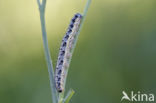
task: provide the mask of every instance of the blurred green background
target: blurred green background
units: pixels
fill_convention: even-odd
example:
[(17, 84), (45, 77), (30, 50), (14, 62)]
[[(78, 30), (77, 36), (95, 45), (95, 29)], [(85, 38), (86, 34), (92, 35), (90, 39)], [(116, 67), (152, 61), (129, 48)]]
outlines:
[[(73, 88), (76, 93), (73, 97), (71, 103), (120, 103), (123, 89), (124, 90), (129, 93), (131, 91), (141, 91), (141, 93), (152, 93), (156, 94), (156, 0), (93, 0), (81, 33), (72, 59), (67, 82), (67, 88)], [(36, 0), (0, 0), (0, 103), (51, 103), (51, 96), (49, 84), (48, 72), (44, 56), (40, 24), (39, 14)], [(64, 35), (71, 18), (76, 12), (82, 12), (86, 2), (86, 0), (47, 0), (46, 17), (47, 30), (50, 49), (54, 65), (56, 65), (57, 57), (61, 40)]]

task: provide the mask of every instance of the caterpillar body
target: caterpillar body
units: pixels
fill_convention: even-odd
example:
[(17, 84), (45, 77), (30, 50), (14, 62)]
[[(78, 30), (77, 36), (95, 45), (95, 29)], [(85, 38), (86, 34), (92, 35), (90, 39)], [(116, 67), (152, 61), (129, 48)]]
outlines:
[(80, 24), (82, 19), (82, 15), (78, 13), (76, 14), (75, 14), (71, 21), (67, 31), (62, 41), (60, 49), (58, 58), (55, 71), (55, 82), (56, 88), (58, 92), (62, 92), (64, 89), (64, 84), (67, 72), (66, 68), (67, 69), (68, 69), (71, 57), (72, 57), (72, 52), (71, 54), (72, 49), (74, 46), (75, 40), (77, 36)]

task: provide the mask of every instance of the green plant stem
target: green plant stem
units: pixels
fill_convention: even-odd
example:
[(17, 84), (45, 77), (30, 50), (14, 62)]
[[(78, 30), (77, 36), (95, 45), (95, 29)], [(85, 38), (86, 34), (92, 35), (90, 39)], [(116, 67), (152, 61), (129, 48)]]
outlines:
[(40, 1), (41, 0), (37, 0), (39, 6), (40, 16), (41, 23), (42, 33), (43, 43), (45, 56), (48, 68), (50, 83), (50, 84), (52, 95), (52, 99), (53, 103), (57, 103), (57, 93), (55, 88), (54, 73), (52, 62), (51, 56), (50, 53), (48, 46), (47, 33), (46, 33), (45, 18), (45, 12), (46, 0), (43, 0), (41, 4)]
[[(78, 38), (79, 35), (81, 30), (84, 23), (84, 21), (86, 17), (89, 7), (91, 3), (91, 0), (88, 0), (86, 5), (82, 16), (83, 16), (82, 19), (81, 23), (80, 24), (79, 30), (78, 30), (76, 38), (74, 42), (74, 45), (71, 51), (71, 55), (73, 55), (74, 49), (75, 49)], [(65, 85), (66, 83), (66, 79), (68, 78), (65, 78)], [(70, 64), (71, 60), (70, 58), (69, 64)], [(68, 70), (67, 68), (67, 74), (68, 72), (69, 68)], [(64, 88), (65, 88), (65, 87), (64, 86)]]
[[(92, 0), (88, 0), (86, 4), (83, 12), (83, 17), (82, 17), (82, 20), (80, 24), (80, 27), (77, 33), (77, 35), (75, 41), (74, 41), (74, 47), (72, 48), (72, 51), (71, 51), (71, 56), (73, 53), (76, 46), (76, 43), (78, 39), (78, 36), (79, 36), (81, 30), (84, 23), (89, 8)], [(67, 78), (65, 78), (65, 84), (64, 84), (64, 92), (61, 93), (59, 93), (59, 98), (58, 99), (59, 102), (58, 103), (63, 103), (62, 99), (63, 100), (64, 97), (64, 92), (65, 92), (65, 85), (66, 85), (66, 80)], [(67, 69), (67, 74), (66, 75), (68, 74), (68, 70), (69, 70), (69, 68)], [(69, 64), (70, 64), (71, 61), (71, 59), (70, 59)], [(70, 97), (71, 100), (71, 97)], [(67, 77), (67, 76), (66, 76)]]
[[(45, 12), (46, 0), (42, 0), (42, 4), (40, 1), (41, 0), (37, 0), (38, 6), (39, 6), (40, 16), (41, 23), (42, 33), (43, 42), (45, 55), (48, 68), (49, 76), (50, 80), (50, 84), (52, 95), (52, 99), (53, 103), (63, 103), (63, 102), (67, 103), (69, 102), (71, 98), (74, 93), (75, 92), (70, 92), (69, 90), (69, 94), (66, 97), (64, 102), (64, 91), (63, 93), (59, 93), (59, 98), (58, 98), (55, 86), (54, 83), (55, 85), (54, 77), (54, 73), (51, 57), (50, 52), (48, 47), (48, 43), (46, 30), (45, 21)], [(83, 14), (83, 17), (81, 23), (80, 22), (80, 27), (78, 31), (77, 36), (75, 40), (73, 50), (72, 48), (71, 54), (73, 54), (74, 48), (75, 48), (78, 37), (78, 35), (79, 35), (83, 25), (84, 21), (90, 5), (91, 4), (91, 0), (88, 0), (85, 7)], [(65, 79), (65, 83), (66, 85), (66, 77)], [(68, 69), (67, 72), (68, 74)], [(65, 85), (64, 86), (65, 89)], [(71, 63), (71, 60), (70, 61)]]

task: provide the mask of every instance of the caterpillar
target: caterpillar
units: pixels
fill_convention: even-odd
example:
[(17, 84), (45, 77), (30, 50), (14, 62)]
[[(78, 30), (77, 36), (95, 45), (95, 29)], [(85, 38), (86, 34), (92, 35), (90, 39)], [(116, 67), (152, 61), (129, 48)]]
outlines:
[(70, 60), (72, 56), (72, 53), (71, 52), (74, 45), (74, 42), (78, 33), (79, 27), (82, 19), (82, 15), (78, 13), (76, 14), (75, 14), (73, 18), (71, 20), (70, 24), (64, 37), (63, 37), (59, 52), (59, 54), (56, 66), (55, 73), (55, 83), (57, 91), (60, 93), (64, 90), (64, 84), (67, 72), (66, 68), (67, 69), (68, 69)]

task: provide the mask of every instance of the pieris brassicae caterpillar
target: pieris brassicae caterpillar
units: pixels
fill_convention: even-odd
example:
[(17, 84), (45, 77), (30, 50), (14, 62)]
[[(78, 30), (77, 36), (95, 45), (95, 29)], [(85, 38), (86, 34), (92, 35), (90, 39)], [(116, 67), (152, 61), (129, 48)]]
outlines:
[(58, 92), (62, 92), (64, 89), (64, 84), (67, 72), (66, 69), (70, 68), (69, 67), (70, 60), (72, 56), (72, 53), (71, 52), (74, 45), (74, 42), (78, 33), (79, 27), (82, 19), (82, 15), (78, 13), (76, 14), (75, 14), (71, 21), (71, 22), (65, 35), (62, 41), (62, 43), (60, 49), (58, 58), (56, 67), (55, 72), (55, 82), (56, 88)]

